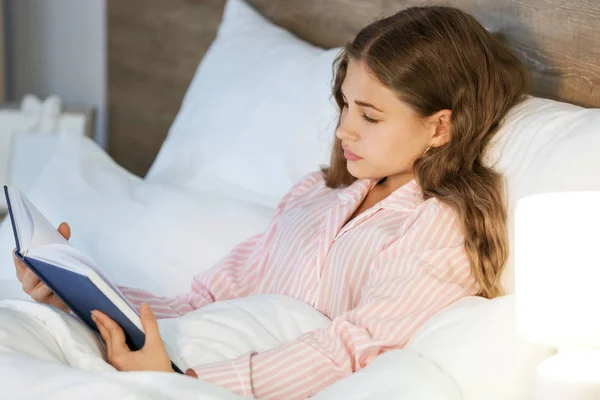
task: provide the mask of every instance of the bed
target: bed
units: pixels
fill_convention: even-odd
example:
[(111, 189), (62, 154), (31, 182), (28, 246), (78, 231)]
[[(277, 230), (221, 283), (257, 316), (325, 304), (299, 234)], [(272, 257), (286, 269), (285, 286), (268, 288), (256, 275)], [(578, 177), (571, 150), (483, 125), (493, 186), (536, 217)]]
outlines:
[[(412, 4), (405, 1), (367, 2), (351, 1), (256, 1), (228, 0), (225, 11), (223, 1), (109, 1), (110, 156), (88, 138), (63, 138), (27, 196), (55, 224), (69, 220), (73, 233), (72, 243), (93, 258), (118, 284), (143, 288), (164, 296), (183, 292), (194, 273), (210, 267), (235, 244), (265, 228), (281, 195), (304, 174), (327, 162), (336, 112), (329, 96), (332, 61), (340, 45), (371, 20)], [(592, 2), (507, 2), (490, 5), (482, 1), (444, 2), (472, 12), (491, 31), (502, 35), (532, 69), (535, 95), (511, 111), (492, 144), (486, 160), (505, 175), (511, 227), (515, 201), (527, 194), (563, 190), (600, 190), (600, 109), (599, 85), (600, 28), (592, 22), (599, 17), (600, 7)], [(385, 352), (367, 367), (314, 395), (318, 399), (524, 400), (531, 398), (536, 366), (555, 350), (523, 340), (516, 331), (511, 259), (503, 278), (508, 294), (493, 300), (467, 297), (436, 314), (421, 327), (404, 349)], [(240, 397), (224, 389), (185, 377), (145, 372), (118, 373), (102, 360), (99, 344), (90, 332), (56, 310), (28, 302), (15, 279), (9, 251), (13, 248), (11, 227), (5, 221), (0, 227), (0, 392), (8, 398), (118, 398), (179, 398), (236, 399)], [(161, 333), (183, 361), (208, 362), (232, 358), (249, 350), (264, 350), (329, 322), (299, 300), (274, 296), (256, 297), (216, 303), (180, 319), (161, 321)], [(149, 39), (139, 46), (130, 40), (136, 35)], [(218, 30), (215, 17), (224, 16)]]

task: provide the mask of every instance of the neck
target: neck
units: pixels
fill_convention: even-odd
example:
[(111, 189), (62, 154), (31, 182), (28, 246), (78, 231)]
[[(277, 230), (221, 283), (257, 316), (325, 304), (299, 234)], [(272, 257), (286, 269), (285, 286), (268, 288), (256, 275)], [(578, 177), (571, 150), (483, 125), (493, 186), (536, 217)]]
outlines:
[(379, 181), (377, 185), (380, 189), (385, 191), (391, 193), (403, 186), (407, 183), (414, 179), (414, 175), (411, 173), (401, 173), (386, 177)]

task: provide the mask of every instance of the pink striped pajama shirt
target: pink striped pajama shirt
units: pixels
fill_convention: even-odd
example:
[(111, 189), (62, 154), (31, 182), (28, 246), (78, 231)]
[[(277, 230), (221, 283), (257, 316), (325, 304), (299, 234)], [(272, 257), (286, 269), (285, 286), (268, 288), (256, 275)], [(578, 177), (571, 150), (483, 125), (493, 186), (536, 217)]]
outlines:
[(176, 317), (213, 302), (257, 294), (274, 293), (292, 296), (305, 301), (332, 320), (329, 328), (312, 331), (269, 351), (242, 355), (235, 360), (193, 368), (200, 379), (218, 384), (242, 395), (268, 399), (302, 399), (313, 395), (327, 386), (366, 366), (378, 355), (387, 350), (402, 348), (412, 335), (432, 314), (460, 298), (477, 293), (477, 286), (471, 275), (463, 238), (455, 212), (435, 199), (422, 200), (422, 192), (414, 180), (401, 187), (386, 198), (346, 223), (377, 181), (373, 179), (361, 179), (342, 189), (326, 188), (321, 172), (316, 172), (301, 180), (282, 200), (267, 230), (238, 245), (223, 259), (209, 270), (195, 276), (189, 292), (173, 298), (157, 297), (138, 289), (122, 288), (124, 295), (138, 308), (144, 300), (151, 305), (159, 318)]

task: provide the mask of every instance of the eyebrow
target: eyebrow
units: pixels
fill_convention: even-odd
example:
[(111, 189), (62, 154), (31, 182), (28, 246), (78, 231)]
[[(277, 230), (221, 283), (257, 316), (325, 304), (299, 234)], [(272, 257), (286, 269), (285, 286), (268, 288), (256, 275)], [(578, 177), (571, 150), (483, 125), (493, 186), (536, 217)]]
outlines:
[(367, 107), (371, 108), (375, 110), (383, 113), (383, 111), (373, 105), (372, 104), (357, 100), (355, 100), (354, 103), (360, 106)]
[[(355, 100), (354, 103), (360, 106), (365, 107), (371, 108), (382, 113), (385, 113), (382, 110), (369, 103), (363, 101), (357, 100)], [(341, 93), (343, 98), (346, 99), (342, 89), (340, 87), (340, 91)]]

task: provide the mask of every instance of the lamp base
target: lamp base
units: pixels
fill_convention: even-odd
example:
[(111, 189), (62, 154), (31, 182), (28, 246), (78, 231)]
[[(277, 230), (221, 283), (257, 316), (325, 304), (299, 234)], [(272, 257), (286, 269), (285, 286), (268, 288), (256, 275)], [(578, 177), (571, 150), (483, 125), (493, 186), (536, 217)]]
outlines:
[(600, 399), (600, 350), (582, 349), (561, 349), (556, 355), (545, 360), (538, 367), (536, 380), (534, 384), (533, 395), (533, 400), (595, 400)]

